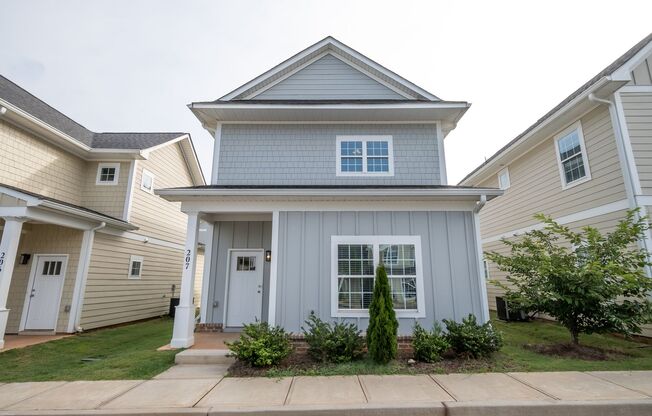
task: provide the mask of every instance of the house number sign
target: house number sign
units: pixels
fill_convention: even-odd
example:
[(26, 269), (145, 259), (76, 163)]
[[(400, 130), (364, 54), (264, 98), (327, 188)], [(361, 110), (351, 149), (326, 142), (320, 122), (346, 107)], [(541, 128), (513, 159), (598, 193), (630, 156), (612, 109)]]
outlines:
[(0, 272), (2, 272), (4, 265), (5, 258), (6, 254), (5, 252), (0, 252)]
[(189, 267), (191, 259), (191, 256), (192, 250), (188, 250), (186, 251), (185, 262), (185, 269), (187, 270)]

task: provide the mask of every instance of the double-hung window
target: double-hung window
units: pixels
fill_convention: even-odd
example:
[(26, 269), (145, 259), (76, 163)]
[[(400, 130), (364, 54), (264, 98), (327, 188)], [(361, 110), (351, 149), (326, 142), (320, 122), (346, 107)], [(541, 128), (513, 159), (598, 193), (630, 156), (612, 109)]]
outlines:
[(140, 279), (142, 275), (142, 270), (144, 257), (140, 256), (132, 255), (130, 258), (128, 274), (128, 279)]
[(561, 179), (563, 189), (582, 183), (591, 179), (590, 174), (589, 167), (582, 130), (581, 123), (577, 122), (555, 136), (555, 144)]
[(376, 268), (380, 263), (384, 264), (389, 280), (393, 306), (398, 316), (409, 317), (421, 317), (425, 314), (420, 240), (420, 236), (332, 236), (332, 258), (331, 311), (333, 317), (367, 317), (372, 298)]
[(393, 164), (393, 145), (391, 136), (337, 136), (337, 176), (393, 176), (394, 169)]

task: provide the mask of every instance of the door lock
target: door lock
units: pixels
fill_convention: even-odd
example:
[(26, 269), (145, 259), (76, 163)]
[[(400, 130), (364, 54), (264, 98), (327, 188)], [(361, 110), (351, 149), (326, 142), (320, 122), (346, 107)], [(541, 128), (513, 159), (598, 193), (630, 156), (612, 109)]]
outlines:
[(35, 295), (35, 289), (32, 289), (30, 294), (30, 298), (34, 297)]

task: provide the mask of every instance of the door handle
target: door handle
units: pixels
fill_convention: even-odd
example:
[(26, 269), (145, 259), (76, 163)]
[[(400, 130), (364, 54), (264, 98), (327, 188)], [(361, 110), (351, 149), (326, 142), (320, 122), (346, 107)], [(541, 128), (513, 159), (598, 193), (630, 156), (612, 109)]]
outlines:
[(35, 295), (35, 289), (32, 289), (30, 294), (30, 298), (34, 297)]

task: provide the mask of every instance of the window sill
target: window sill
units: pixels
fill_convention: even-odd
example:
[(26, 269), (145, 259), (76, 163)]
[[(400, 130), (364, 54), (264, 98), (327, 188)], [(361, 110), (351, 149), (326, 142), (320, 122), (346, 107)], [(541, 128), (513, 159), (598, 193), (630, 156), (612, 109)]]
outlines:
[[(368, 310), (339, 310), (330, 313), (332, 318), (369, 318), (369, 314)], [(425, 318), (425, 312), (417, 310), (395, 310), (397, 318)]]
[(590, 176), (586, 176), (586, 177), (575, 181), (568, 184), (563, 184), (562, 182), (562, 190), (566, 190), (574, 187), (587, 182), (591, 180), (591, 178)]

